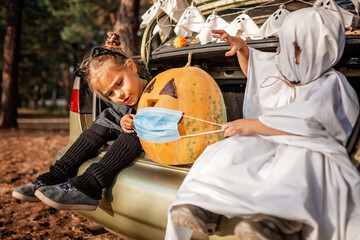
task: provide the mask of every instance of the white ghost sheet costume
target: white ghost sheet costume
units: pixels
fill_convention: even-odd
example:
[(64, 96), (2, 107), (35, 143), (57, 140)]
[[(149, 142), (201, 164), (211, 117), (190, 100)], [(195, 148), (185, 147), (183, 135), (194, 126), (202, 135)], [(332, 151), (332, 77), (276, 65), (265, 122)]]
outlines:
[(162, 3), (161, 8), (170, 18), (176, 22), (178, 22), (180, 18), (185, 10), (189, 5), (188, 1), (186, 0), (160, 0)]
[(321, 7), (328, 8), (328, 10), (334, 14), (340, 14), (342, 17), (344, 26), (347, 27), (351, 26), (353, 17), (353, 14), (342, 8), (333, 0), (317, 0), (315, 3), (314, 7)]
[(142, 21), (140, 25), (140, 28), (143, 28), (147, 26), (151, 21), (153, 19), (158, 16), (159, 10), (160, 10), (161, 2), (159, 1), (154, 2), (154, 3), (141, 17)]
[(282, 24), (286, 17), (290, 12), (283, 8), (280, 8), (271, 15), (260, 28), (258, 32), (254, 35), (264, 38), (265, 38), (276, 35), (280, 28)]
[(216, 10), (214, 10), (208, 17), (203, 25), (202, 29), (196, 37), (197, 38), (200, 40), (201, 44), (202, 45), (203, 45), (216, 40), (217, 39), (213, 37), (212, 30), (218, 30), (225, 29), (229, 24), (223, 19), (217, 15), (216, 14)]
[(186, 9), (182, 15), (176, 26), (174, 30), (177, 36), (190, 37), (191, 37), (193, 32), (199, 33), (200, 32), (205, 21), (205, 19), (201, 12), (194, 6), (193, 1), (191, 5), (191, 6)]
[(245, 39), (249, 36), (252, 40), (255, 36), (255, 35), (259, 30), (259, 28), (249, 15), (248, 15), (244, 13), (238, 16), (224, 29), (228, 34), (232, 36), (236, 36), (238, 31), (241, 30), (242, 32), (240, 36), (241, 38)]
[[(250, 48), (247, 83), (244, 102), (244, 117), (254, 119), (258, 118), (266, 126), (298, 135), (264, 136), (260, 135), (246, 136), (235, 135), (208, 146), (194, 164), (186, 177), (169, 209), (167, 230), (165, 240), (190, 239), (192, 230), (171, 222), (170, 213), (173, 207), (184, 204), (192, 204), (229, 218), (236, 217), (248, 217), (258, 214), (263, 214), (303, 223), (302, 235), (303, 239), (319, 240), (359, 239), (360, 211), (360, 175), (351, 162), (344, 146), (351, 132), (359, 113), (359, 105), (356, 93), (343, 75), (332, 68), (341, 57), (345, 42), (342, 22), (322, 8), (305, 8), (289, 14), (279, 32), (280, 46), (280, 53), (264, 53)], [(294, 41), (301, 47), (300, 63), (296, 65), (294, 53)], [(296, 97), (294, 89), (276, 77), (284, 78), (302, 85), (296, 86)]]

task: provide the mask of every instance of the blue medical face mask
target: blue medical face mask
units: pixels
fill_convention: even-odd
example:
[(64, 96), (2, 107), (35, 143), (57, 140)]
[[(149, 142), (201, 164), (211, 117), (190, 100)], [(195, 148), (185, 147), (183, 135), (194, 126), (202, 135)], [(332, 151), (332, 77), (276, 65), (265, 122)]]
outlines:
[(133, 120), (135, 126), (135, 130), (138, 136), (143, 140), (148, 142), (157, 143), (162, 143), (174, 141), (181, 139), (183, 137), (188, 137), (224, 131), (222, 130), (218, 130), (187, 135), (180, 136), (178, 129), (178, 123), (182, 117), (186, 117), (220, 126), (223, 125), (188, 116), (183, 115), (181, 111), (177, 111), (175, 110), (162, 108), (152, 107), (148, 107), (139, 109)]

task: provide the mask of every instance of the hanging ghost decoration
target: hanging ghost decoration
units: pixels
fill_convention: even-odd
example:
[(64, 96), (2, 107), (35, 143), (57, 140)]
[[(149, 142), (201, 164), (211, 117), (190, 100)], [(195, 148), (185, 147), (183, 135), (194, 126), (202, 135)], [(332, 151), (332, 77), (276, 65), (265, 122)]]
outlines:
[[(314, 7), (322, 7), (329, 10), (334, 14), (340, 14), (341, 16), (345, 27), (347, 27), (351, 26), (353, 17), (353, 14), (340, 7), (334, 0), (317, 0), (315, 3)], [(330, 10), (335, 10), (333, 11)]]
[(205, 22), (200, 32), (200, 33), (195, 37), (199, 39), (202, 45), (203, 45), (212, 41), (214, 41), (217, 39), (212, 37), (212, 30), (216, 30), (225, 29), (229, 24), (223, 19), (217, 15), (216, 14), (216, 10), (214, 10), (210, 16), (209, 14), (209, 16)]
[(153, 19), (158, 16), (158, 15), (160, 8), (161, 2), (159, 1), (155, 2), (154, 0), (155, 3), (141, 16), (142, 21), (143, 20), (140, 25), (140, 28), (143, 28), (147, 26), (151, 21)]
[(189, 5), (190, 4), (186, 1), (188, 0), (159, 0), (162, 2), (161, 7), (161, 8), (170, 18), (176, 22), (178, 22), (180, 18), (185, 10)]
[(280, 8), (269, 17), (256, 34), (256, 36), (263, 37), (261, 38), (266, 38), (271, 36), (275, 36), (280, 28), (283, 22), (287, 16), (290, 12), (283, 8)]
[[(241, 14), (232, 21), (229, 26), (228, 26), (224, 29), (228, 34), (235, 37), (240, 29), (242, 31), (241, 36), (244, 40), (245, 39), (249, 36), (252, 40), (254, 38), (255, 34), (259, 31), (259, 27), (256, 24), (250, 17), (250, 16), (245, 13)], [(220, 40), (217, 41), (220, 42)]]
[(360, 2), (360, 0), (351, 0), (355, 7), (355, 10), (358, 16), (359, 16)]
[(195, 32), (199, 33), (205, 21), (205, 19), (201, 12), (196, 8), (193, 2), (192, 2), (190, 7), (187, 8), (182, 15), (176, 26), (174, 30), (177, 36), (189, 37), (192, 36), (192, 33)]
[(171, 24), (169, 20), (169, 16), (166, 15), (162, 17), (158, 20), (158, 22), (153, 31), (153, 35), (159, 32), (161, 32), (166, 38), (170, 35), (172, 28)]

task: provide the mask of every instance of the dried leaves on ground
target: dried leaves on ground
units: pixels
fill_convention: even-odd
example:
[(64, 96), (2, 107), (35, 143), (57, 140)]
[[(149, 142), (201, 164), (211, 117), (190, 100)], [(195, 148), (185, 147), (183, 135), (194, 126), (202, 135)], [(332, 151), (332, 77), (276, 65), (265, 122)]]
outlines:
[(67, 145), (68, 141), (68, 130), (59, 130), (22, 129), (18, 130), (0, 130), (0, 201), (0, 239), (107, 239), (115, 239), (119, 240), (124, 238), (108, 233), (95, 236), (90, 233), (87, 228), (95, 224), (72, 211), (57, 210), (49, 207), (42, 203), (30, 203), (17, 200), (11, 197), (12, 191), (17, 187), (35, 180), (38, 175), (48, 170), (52, 162), (56, 152)]

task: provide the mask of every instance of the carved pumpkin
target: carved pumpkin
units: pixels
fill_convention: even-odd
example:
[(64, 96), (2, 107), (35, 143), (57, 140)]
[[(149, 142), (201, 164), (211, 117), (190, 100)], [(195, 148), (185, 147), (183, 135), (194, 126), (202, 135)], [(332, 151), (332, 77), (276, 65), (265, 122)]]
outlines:
[[(138, 109), (146, 107), (156, 107), (165, 108), (182, 111), (184, 115), (222, 124), (226, 122), (226, 110), (222, 94), (214, 79), (204, 71), (196, 67), (185, 67), (183, 68), (176, 68), (168, 70), (157, 75), (146, 87), (138, 103)], [(143, 148), (147, 154), (153, 161), (164, 164), (177, 165), (191, 164), (195, 161), (207, 145), (211, 144), (223, 138), (223, 132), (182, 138), (176, 141), (165, 143), (151, 143), (140, 139)], [(182, 136), (191, 134), (211, 131), (221, 129), (218, 126), (188, 118), (182, 117), (178, 124), (179, 134)]]

